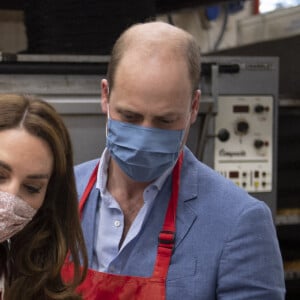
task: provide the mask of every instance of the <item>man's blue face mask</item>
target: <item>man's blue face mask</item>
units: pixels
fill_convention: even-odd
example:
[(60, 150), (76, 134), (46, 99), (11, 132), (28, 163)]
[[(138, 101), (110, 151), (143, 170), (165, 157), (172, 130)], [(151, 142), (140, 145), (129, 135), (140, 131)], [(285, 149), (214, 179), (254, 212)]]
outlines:
[(123, 171), (132, 179), (139, 182), (146, 182), (154, 180), (164, 173), (167, 169), (175, 165), (182, 147), (183, 140), (185, 129), (179, 130), (169, 130), (145, 127), (118, 121), (108, 118), (107, 129), (107, 138), (106, 145), (111, 155)]

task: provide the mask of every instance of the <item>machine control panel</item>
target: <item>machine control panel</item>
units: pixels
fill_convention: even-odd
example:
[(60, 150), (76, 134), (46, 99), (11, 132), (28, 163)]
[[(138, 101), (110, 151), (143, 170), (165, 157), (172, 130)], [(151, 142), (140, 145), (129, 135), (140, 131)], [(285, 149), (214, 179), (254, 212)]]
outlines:
[(215, 119), (215, 130), (214, 167), (219, 173), (228, 178), (249, 192), (270, 192), (272, 189), (273, 164), (272, 160), (273, 142), (273, 106), (274, 100), (272, 96), (253, 95), (251, 96), (218, 96), (218, 113)]

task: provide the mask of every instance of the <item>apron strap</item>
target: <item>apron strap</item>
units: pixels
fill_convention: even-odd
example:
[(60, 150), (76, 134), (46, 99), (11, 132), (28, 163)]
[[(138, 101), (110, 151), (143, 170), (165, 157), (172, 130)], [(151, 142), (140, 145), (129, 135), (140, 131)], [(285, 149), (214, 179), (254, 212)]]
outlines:
[(153, 273), (153, 277), (166, 278), (172, 255), (175, 244), (176, 224), (176, 215), (178, 200), (180, 180), (180, 172), (183, 159), (183, 153), (181, 153), (175, 166), (172, 175), (172, 188), (171, 197), (169, 202), (163, 227), (159, 235), (158, 240), (158, 244), (157, 255)]
[(81, 197), (79, 204), (79, 212), (81, 218), (82, 216), (83, 208), (93, 187), (96, 181), (97, 177), (98, 170), (99, 164), (99, 162), (98, 162), (93, 171), (90, 177), (87, 185)]

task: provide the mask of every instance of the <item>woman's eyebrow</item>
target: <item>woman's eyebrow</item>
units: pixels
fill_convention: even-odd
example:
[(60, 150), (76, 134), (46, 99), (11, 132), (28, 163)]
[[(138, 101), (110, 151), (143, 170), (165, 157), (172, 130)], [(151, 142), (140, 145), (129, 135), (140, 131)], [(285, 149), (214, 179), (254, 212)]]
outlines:
[[(41, 173), (42, 174), (36, 174), (28, 175), (27, 178), (32, 179), (49, 179), (50, 177), (50, 175), (46, 173), (45, 174)], [(0, 167), (1, 167), (5, 169), (10, 172), (12, 172), (12, 168), (6, 163), (0, 160)]]
[(50, 178), (49, 174), (34, 174), (32, 175), (28, 175), (27, 178), (32, 179), (48, 179)]
[(1, 167), (7, 170), (8, 171), (12, 172), (12, 168), (6, 163), (0, 160), (0, 167)]

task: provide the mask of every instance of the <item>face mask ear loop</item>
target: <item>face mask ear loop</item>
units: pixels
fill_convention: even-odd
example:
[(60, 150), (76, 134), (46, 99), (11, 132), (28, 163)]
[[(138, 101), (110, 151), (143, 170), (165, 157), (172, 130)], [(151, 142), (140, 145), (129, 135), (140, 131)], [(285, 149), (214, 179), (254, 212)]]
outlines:
[(184, 146), (184, 139), (186, 134), (187, 128), (188, 128), (191, 117), (191, 115), (189, 115), (188, 119), (187, 117), (187, 122), (184, 129), (184, 133), (183, 133), (179, 149), (180, 150), (179, 153), (181, 152)]
[[(106, 128), (105, 133), (106, 131), (106, 139), (108, 135), (108, 128), (107, 124), (109, 119), (110, 119), (109, 106), (109, 100), (107, 102), (107, 117)], [(109, 85), (107, 85), (107, 99), (109, 99), (109, 95), (110, 92)]]
[(107, 126), (108, 123), (109, 118), (110, 119), (109, 104), (107, 104), (107, 115), (106, 130), (106, 139), (108, 135), (108, 124)]

